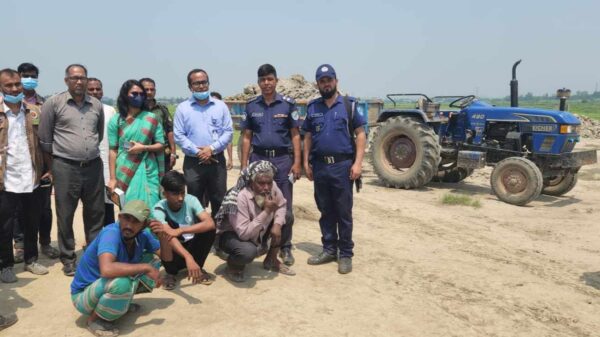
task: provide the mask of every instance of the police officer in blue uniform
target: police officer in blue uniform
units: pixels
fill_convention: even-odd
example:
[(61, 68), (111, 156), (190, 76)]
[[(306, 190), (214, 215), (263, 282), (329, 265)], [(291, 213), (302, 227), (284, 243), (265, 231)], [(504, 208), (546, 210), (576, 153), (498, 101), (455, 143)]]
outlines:
[(275, 68), (269, 64), (264, 64), (258, 68), (258, 84), (261, 90), (261, 95), (247, 102), (245, 112), (240, 126), (243, 131), (241, 167), (242, 171), (251, 162), (263, 160), (269, 161), (277, 167), (277, 173), (274, 179), (284, 196), (287, 202), (286, 224), (282, 227), (280, 256), (284, 264), (291, 266), (295, 261), (291, 251), (292, 227), (294, 219), (292, 211), (293, 195), (293, 182), (301, 177), (301, 155), (298, 112), (295, 102), (292, 98), (278, 94), (275, 89), (278, 81)]
[[(316, 203), (321, 215), (319, 222), (322, 235), (323, 252), (308, 259), (308, 264), (315, 265), (327, 263), (338, 259), (338, 273), (345, 274), (352, 271), (353, 246), (352, 233), (353, 226), (352, 217), (353, 194), (352, 189), (354, 181), (361, 176), (366, 137), (364, 126), (367, 122), (364, 116), (357, 111), (354, 97), (342, 97), (337, 90), (337, 79), (335, 70), (331, 65), (325, 64), (318, 67), (316, 74), (317, 84), (321, 97), (310, 102), (307, 107), (307, 115), (302, 128), (305, 132), (304, 139), (304, 163), (306, 174), (309, 180), (314, 181), (314, 194)], [(356, 137), (356, 145), (354, 150), (350, 129), (353, 129)], [(350, 121), (348, 110), (352, 111), (352, 120)]]

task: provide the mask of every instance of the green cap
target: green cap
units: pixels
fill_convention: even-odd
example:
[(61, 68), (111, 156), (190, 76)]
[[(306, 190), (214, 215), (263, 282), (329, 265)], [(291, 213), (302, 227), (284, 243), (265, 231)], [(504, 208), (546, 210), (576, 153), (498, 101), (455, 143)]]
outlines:
[(144, 201), (140, 200), (133, 200), (128, 202), (127, 202), (119, 214), (120, 215), (128, 214), (134, 217), (141, 222), (145, 222), (148, 218), (150, 214), (150, 210)]

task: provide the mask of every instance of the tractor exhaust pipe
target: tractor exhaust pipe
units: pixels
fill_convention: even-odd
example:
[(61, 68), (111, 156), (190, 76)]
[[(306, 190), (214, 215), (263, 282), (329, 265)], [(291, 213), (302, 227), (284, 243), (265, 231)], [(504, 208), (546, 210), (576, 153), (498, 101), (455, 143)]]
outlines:
[(510, 91), (511, 107), (518, 107), (518, 82), (516, 78), (516, 70), (517, 66), (521, 63), (521, 60), (517, 60), (519, 61), (515, 62), (512, 68), (512, 79), (510, 82)]

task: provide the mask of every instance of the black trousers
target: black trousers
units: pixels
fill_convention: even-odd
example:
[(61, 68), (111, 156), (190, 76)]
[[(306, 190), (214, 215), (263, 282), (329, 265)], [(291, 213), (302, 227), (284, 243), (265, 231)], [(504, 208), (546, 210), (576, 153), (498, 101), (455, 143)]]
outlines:
[(24, 236), (24, 257), (25, 263), (31, 263), (37, 260), (38, 256), (38, 248), (37, 244), (38, 236), (38, 229), (42, 207), (40, 206), (43, 196), (42, 188), (37, 187), (32, 193), (14, 193), (4, 191), (0, 192), (0, 269), (14, 266), (14, 256), (12, 246), (13, 230), (15, 210), (20, 206), (23, 211), (18, 213), (18, 220), (22, 227)]
[(73, 225), (74, 214), (80, 200), (83, 205), (83, 219), (86, 243), (90, 244), (104, 226), (104, 199), (105, 191), (102, 162), (99, 157), (89, 162), (87, 166), (83, 167), (68, 161), (55, 157), (53, 161), (53, 168), (58, 235), (58, 243), (60, 254), (60, 258), (63, 263), (72, 263), (76, 261)]
[[(193, 238), (188, 241), (183, 243), (184, 248), (192, 255), (196, 263), (202, 268), (210, 251), (215, 238), (215, 230), (203, 233), (196, 233)], [(175, 252), (173, 252), (173, 261), (168, 261), (162, 260), (163, 265), (167, 273), (173, 275), (177, 274), (182, 269), (186, 268), (186, 264), (184, 258), (179, 255)]]
[(222, 152), (215, 156), (219, 163), (203, 164), (199, 164), (198, 158), (186, 156), (183, 165), (184, 176), (186, 183), (188, 193), (195, 196), (203, 203), (203, 207), (207, 209), (208, 205), (204, 200), (205, 193), (210, 203), (211, 213), (213, 220), (221, 205), (226, 191), (226, 186), (227, 174), (225, 158)]
[(114, 204), (110, 203), (105, 203), (104, 205), (105, 209), (104, 222), (104, 226), (111, 225), (109, 224), (115, 223), (114, 206)]
[[(52, 217), (51, 198), (52, 187), (40, 187), (41, 191), (41, 201), (42, 207), (38, 230), (40, 245), (49, 245), (51, 242)], [(22, 227), (21, 229), (21, 224), (18, 220), (22, 211), (22, 207), (19, 206), (16, 210), (14, 218), (13, 236), (16, 248), (24, 249), (24, 235)]]

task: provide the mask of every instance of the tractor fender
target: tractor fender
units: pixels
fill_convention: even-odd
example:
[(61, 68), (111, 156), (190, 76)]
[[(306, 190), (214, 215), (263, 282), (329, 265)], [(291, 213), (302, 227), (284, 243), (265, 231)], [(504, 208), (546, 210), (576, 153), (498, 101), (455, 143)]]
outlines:
[(423, 111), (416, 109), (394, 109), (392, 110), (386, 110), (382, 111), (378, 117), (377, 121), (378, 123), (383, 122), (393, 117), (401, 116), (412, 117), (416, 117), (420, 121), (425, 123), (429, 122), (428, 118)]

